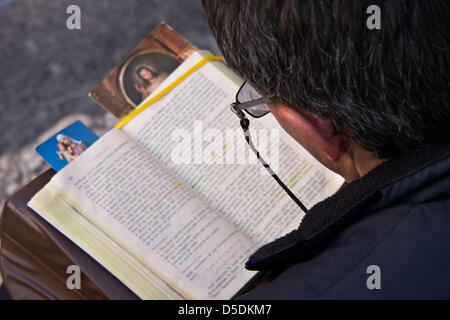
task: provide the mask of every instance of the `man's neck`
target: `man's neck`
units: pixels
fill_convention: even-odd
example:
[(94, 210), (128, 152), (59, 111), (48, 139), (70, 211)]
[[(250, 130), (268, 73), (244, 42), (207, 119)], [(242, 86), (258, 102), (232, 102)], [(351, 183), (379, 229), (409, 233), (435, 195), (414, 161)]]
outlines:
[[(354, 178), (361, 178), (374, 169), (389, 159), (382, 159), (378, 158), (376, 154), (368, 151), (360, 147), (354, 148), (353, 158), (355, 170), (355, 174)], [(357, 179), (353, 179), (351, 181), (355, 180)]]

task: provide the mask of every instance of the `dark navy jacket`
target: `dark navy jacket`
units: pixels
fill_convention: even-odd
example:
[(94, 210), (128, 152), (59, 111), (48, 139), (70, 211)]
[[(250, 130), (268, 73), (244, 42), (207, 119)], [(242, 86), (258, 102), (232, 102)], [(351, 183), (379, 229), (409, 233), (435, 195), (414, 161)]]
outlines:
[[(277, 270), (287, 268), (273, 280), (240, 297), (246, 299), (387, 299), (450, 298), (450, 145), (434, 147), (417, 153), (394, 158), (374, 169), (362, 178), (347, 185), (334, 195), (314, 206), (304, 218), (299, 228), (283, 237), (260, 248), (247, 262), (247, 268), (254, 270)], [(368, 289), (367, 280), (374, 272), (366, 269), (372, 265), (380, 266), (380, 289)]]

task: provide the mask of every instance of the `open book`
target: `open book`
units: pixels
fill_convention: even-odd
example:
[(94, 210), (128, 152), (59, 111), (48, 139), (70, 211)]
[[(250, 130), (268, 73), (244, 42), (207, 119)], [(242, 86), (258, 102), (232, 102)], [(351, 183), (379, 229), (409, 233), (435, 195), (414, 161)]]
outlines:
[[(229, 108), (242, 82), (222, 61), (212, 61), (205, 64), (149, 107), (144, 109), (120, 128), (111, 129), (74, 161), (57, 173), (47, 185), (31, 199), (28, 205), (94, 258), (140, 297), (146, 299), (230, 299), (255, 277), (256, 273), (243, 268), (247, 258), (262, 245), (297, 228), (304, 214), (261, 166), (246, 144), (238, 120)], [(308, 208), (334, 193), (343, 184), (343, 179), (322, 166), (281, 129), (271, 114), (259, 119), (250, 119), (253, 138), (264, 158)], [(205, 51), (194, 51), (140, 106), (166, 88), (195, 64), (211, 54)]]

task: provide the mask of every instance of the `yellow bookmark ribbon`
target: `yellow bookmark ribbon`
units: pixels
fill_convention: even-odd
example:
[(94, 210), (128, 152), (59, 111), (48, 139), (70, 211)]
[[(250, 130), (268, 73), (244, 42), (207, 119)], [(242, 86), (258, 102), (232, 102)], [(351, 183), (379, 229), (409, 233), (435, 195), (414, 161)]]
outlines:
[(118, 123), (115, 126), (115, 128), (122, 128), (126, 124), (132, 119), (151, 105), (153, 104), (164, 96), (178, 85), (190, 75), (201, 67), (207, 63), (211, 61), (224, 61), (224, 57), (214, 56), (209, 56), (204, 58), (198, 62), (184, 73), (178, 78), (166, 87), (153, 97), (143, 104), (136, 109), (131, 112)]

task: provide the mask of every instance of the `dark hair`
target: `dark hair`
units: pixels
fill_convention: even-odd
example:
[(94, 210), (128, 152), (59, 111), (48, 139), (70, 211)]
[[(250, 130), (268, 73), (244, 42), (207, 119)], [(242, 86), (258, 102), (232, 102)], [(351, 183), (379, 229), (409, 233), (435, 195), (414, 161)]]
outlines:
[[(202, 0), (211, 29), (228, 64), (265, 96), (276, 98), (295, 107), (330, 119), (338, 132), (349, 135), (364, 148), (374, 152), (382, 158), (423, 148), (433, 144), (450, 142), (449, 71), (449, 1), (413, 0), (371, 1), (361, 0), (326, 1), (322, 0), (268, 0), (264, 1), (240, 0)], [(369, 30), (365, 23), (370, 15), (365, 12), (372, 4), (379, 5), (381, 14), (381, 29)]]

